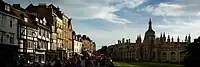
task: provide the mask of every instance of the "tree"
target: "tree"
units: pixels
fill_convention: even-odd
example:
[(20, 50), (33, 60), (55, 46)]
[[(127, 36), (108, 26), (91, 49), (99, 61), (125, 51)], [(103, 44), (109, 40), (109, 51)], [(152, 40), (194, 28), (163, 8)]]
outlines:
[(102, 54), (107, 55), (108, 54), (107, 50), (107, 46), (103, 46), (102, 48), (97, 51), (100, 52)]
[(188, 50), (186, 50), (186, 55), (184, 59), (184, 65), (185, 67), (198, 66), (200, 61), (200, 37), (196, 38), (198, 39), (194, 39), (194, 42), (189, 44), (186, 46), (184, 47)]

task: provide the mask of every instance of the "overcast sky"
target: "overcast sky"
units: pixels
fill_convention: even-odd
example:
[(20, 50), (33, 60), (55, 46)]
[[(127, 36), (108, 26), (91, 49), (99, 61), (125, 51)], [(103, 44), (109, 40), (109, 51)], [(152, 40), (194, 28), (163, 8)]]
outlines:
[(88, 36), (94, 41), (95, 41), (97, 45), (97, 49), (101, 48), (101, 46), (115, 44), (118, 40), (123, 38), (127, 38), (131, 39), (131, 42), (135, 42), (136, 38), (137, 35), (141, 34), (143, 39), (144, 34), (148, 27), (148, 22), (149, 18), (152, 18), (153, 28), (156, 33), (156, 37), (159, 37), (161, 32), (165, 32), (167, 36), (168, 34), (175, 39), (175, 42), (178, 35), (182, 40), (184, 39), (186, 35), (191, 34), (192, 38), (197, 38), (198, 35), (199, 37), (200, 31), (200, 7), (199, 9), (200, 4), (200, 0), (3, 0), (6, 2), (12, 4), (22, 4), (23, 7), (26, 7), (31, 3), (38, 5), (38, 3), (50, 3), (55, 4), (55, 5), (60, 7), (63, 12), (68, 16), (72, 18), (73, 29), (78, 33), (80, 34), (84, 34)]

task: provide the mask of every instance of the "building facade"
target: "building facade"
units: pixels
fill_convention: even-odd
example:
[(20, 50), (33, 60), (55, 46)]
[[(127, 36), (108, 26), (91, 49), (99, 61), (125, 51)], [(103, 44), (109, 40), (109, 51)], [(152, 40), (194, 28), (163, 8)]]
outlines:
[(112, 58), (115, 60), (122, 60), (139, 61), (147, 61), (164, 62), (169, 62), (176, 63), (183, 62), (184, 57), (185, 53), (184, 51), (187, 50), (183, 47), (187, 44), (191, 42), (191, 38), (190, 35), (186, 36), (184, 42), (180, 42), (179, 36), (176, 42), (175, 42), (173, 37), (170, 38), (170, 35), (169, 35), (166, 37), (165, 33), (163, 33), (158, 37), (156, 38), (155, 32), (152, 27), (152, 23), (150, 19), (149, 21), (149, 27), (147, 31), (145, 33), (144, 40), (142, 41), (141, 35), (137, 36), (137, 38), (136, 43), (132, 43), (131, 44), (130, 39), (126, 39), (126, 43), (124, 37), (122, 40), (118, 40), (118, 43), (114, 45), (109, 46), (108, 48), (108, 52), (112, 54)]
[(18, 49), (19, 47), (18, 42), (18, 38), (17, 34), (18, 36), (17, 26), (19, 18), (16, 16), (14, 14), (12, 6), (8, 4), (1, 1), (0, 2), (0, 46), (1, 44), (0, 49), (0, 57), (1, 55), (0, 60), (1, 58), (0, 62), (1, 66), (4, 67), (10, 66), (11, 67), (15, 65), (17, 65), (12, 61), (16, 61), (18, 56)]
[[(67, 16), (61, 11), (60, 11), (59, 7), (55, 7), (53, 4), (47, 5), (44, 3), (40, 3), (39, 5), (35, 6), (31, 4), (25, 9), (20, 6), (20, 4), (14, 4), (12, 5), (5, 3), (1, 0), (0, 1), (0, 45), (1, 43), (0, 50), (1, 60), (0, 62), (1, 66), (6, 67), (5, 65), (14, 65), (18, 64), (13, 62), (17, 61), (17, 58), (25, 61), (25, 63), (29, 63), (30, 61), (42, 63), (50, 59), (54, 59), (59, 58), (64, 60), (67, 57), (69, 57), (69, 53), (73, 52), (80, 53), (82, 52), (83, 42), (81, 35), (72, 34), (76, 32), (72, 30), (72, 19)], [(85, 37), (84, 46), (88, 51), (94, 50), (95, 48), (92, 42), (89, 38), (90, 37)], [(16, 67), (14, 66), (8, 66), (11, 67)]]

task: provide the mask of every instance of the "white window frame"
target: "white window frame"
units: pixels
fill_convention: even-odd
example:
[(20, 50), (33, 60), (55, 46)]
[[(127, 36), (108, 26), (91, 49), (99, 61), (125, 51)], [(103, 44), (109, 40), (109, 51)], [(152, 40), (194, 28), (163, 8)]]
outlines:
[(43, 22), (41, 19), (40, 21), (41, 25)]
[(45, 16), (43, 19), (43, 23), (45, 26), (47, 22), (46, 21)]
[(24, 21), (27, 22), (28, 22), (28, 18), (26, 17), (24, 17)]
[(38, 18), (34, 18), (36, 19), (34, 20), (38, 22), (39, 21)]
[(5, 9), (6, 11), (10, 11), (10, 6), (6, 4), (5, 5)]

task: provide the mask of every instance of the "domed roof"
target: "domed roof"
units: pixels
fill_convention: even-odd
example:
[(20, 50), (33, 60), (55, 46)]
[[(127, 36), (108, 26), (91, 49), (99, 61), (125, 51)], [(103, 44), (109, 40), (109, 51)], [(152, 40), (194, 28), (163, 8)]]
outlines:
[(145, 33), (145, 37), (147, 37), (151, 36), (155, 37), (155, 32), (152, 28), (152, 23), (150, 18), (149, 20), (149, 28), (148, 29)]

